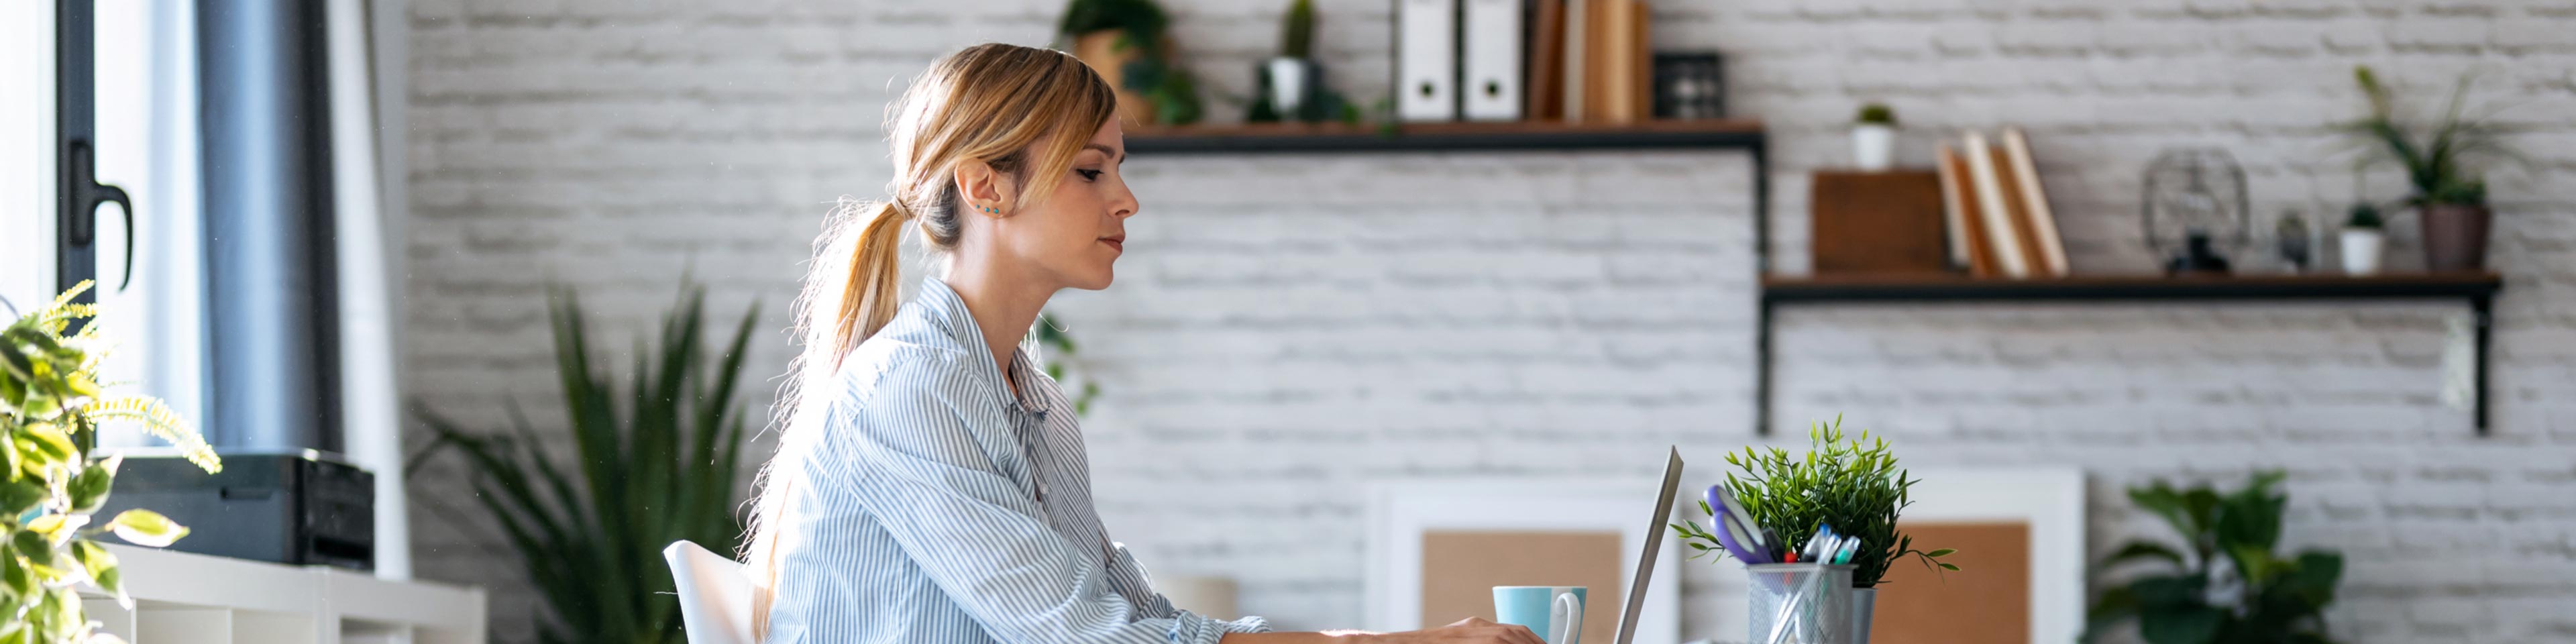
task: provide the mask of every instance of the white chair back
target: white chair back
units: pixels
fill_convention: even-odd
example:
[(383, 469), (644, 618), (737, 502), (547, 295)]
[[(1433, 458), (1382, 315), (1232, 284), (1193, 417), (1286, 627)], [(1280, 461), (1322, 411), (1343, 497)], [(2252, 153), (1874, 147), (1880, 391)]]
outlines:
[(746, 574), (742, 564), (684, 539), (671, 544), (662, 551), (674, 577), (689, 644), (754, 644), (752, 614), (754, 585)]

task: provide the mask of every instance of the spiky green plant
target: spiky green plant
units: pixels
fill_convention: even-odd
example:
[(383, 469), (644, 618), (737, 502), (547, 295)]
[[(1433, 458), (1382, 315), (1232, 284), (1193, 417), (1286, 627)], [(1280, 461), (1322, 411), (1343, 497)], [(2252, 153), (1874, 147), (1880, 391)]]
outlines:
[(92, 538), (110, 532), (129, 544), (161, 548), (186, 535), (189, 530), (147, 509), (129, 509), (96, 526), (92, 516), (107, 501), (121, 455), (92, 460), (90, 450), (99, 429), (108, 422), (131, 422), (180, 448), (185, 457), (209, 473), (220, 472), (220, 461), (200, 435), (159, 400), (146, 396), (107, 397), (95, 371), (106, 352), (97, 323), (65, 336), (73, 322), (96, 315), (96, 307), (72, 301), (92, 284), (85, 280), (41, 308), (24, 314), (0, 332), (0, 428), (8, 435), (0, 443), (0, 470), (6, 470), (0, 493), (0, 587), (0, 642), (12, 644), (121, 642), (87, 618), (76, 589), (86, 584), (112, 596), (126, 609), (133, 608), (114, 555)]
[(1316, 19), (1316, 14), (1311, 0), (1294, 0), (1283, 17), (1282, 57), (1306, 59), (1312, 58)]
[[(1910, 488), (1918, 482), (1899, 467), (1884, 438), (1874, 438), (1865, 430), (1846, 443), (1838, 417), (1831, 424), (1817, 423), (1810, 428), (1811, 450), (1801, 458), (1777, 447), (1764, 451), (1749, 447), (1725, 457), (1741, 474), (1730, 472), (1723, 484), (1762, 527), (1788, 542), (1787, 551), (1802, 549), (1820, 526), (1830, 526), (1839, 534), (1861, 537), (1862, 543), (1852, 558), (1854, 587), (1871, 588), (1879, 584), (1892, 563), (1912, 555), (1927, 565), (1954, 571), (1960, 567), (1938, 560), (1955, 552), (1951, 549), (1920, 551), (1895, 526), (1901, 511), (1910, 504)], [(1696, 558), (1714, 553), (1722, 558), (1726, 553), (1714, 534), (1690, 521), (1671, 523), (1671, 527)], [(1699, 504), (1705, 515), (1714, 515), (1704, 500)]]
[(2412, 193), (2407, 198), (2408, 205), (2449, 204), (2478, 206), (2486, 203), (2486, 184), (2477, 169), (2480, 162), (2492, 160), (2523, 160), (2502, 138), (2513, 130), (2482, 118), (2463, 118), (2465, 101), (2473, 76), (2461, 76), (2440, 121), (2432, 126), (2419, 144), (2417, 129), (2399, 121), (2392, 89), (2380, 81), (2369, 66), (2356, 66), (2353, 78), (2365, 97), (2369, 112), (2365, 117), (2336, 125), (2364, 151), (2354, 166), (2357, 173), (2384, 163), (2396, 163), (2406, 171)]
[(2286, 496), (2272, 491), (2283, 475), (2280, 471), (2257, 472), (2243, 489), (2223, 494), (2205, 483), (2180, 490), (2160, 481), (2127, 491), (2132, 502), (2162, 519), (2184, 539), (2180, 551), (2163, 542), (2143, 540), (2126, 544), (2095, 569), (2108, 572), (2130, 562), (2161, 562), (2166, 572), (2133, 577), (2107, 587), (2090, 610), (2084, 641), (2093, 641), (2127, 619), (2137, 619), (2139, 635), (2152, 644), (2328, 644), (2323, 612), (2332, 601), (2344, 567), (2341, 553), (2311, 549), (2286, 558), (2273, 554), (2280, 538)]
[[(551, 611), (553, 622), (535, 626), (543, 642), (683, 643), (673, 581), (659, 553), (665, 545), (684, 538), (716, 552), (734, 552), (744, 532), (736, 509), (736, 477), (747, 418), (732, 400), (759, 305), (751, 305), (710, 373), (701, 348), (704, 289), (690, 287), (662, 322), (659, 341), (649, 352), (639, 341), (628, 391), (621, 397), (606, 373), (595, 371), (582, 309), (571, 290), (554, 291), (550, 312), (557, 363), (574, 450), (567, 460), (546, 447), (515, 403), (507, 406), (512, 425), (507, 431), (474, 432), (418, 404), (414, 411), (434, 433), (434, 441), (414, 456), (406, 470), (417, 473), (428, 458), (450, 447), (464, 454), (480, 503), (501, 527)], [(578, 482), (556, 465), (565, 460), (576, 462)]]
[(1856, 122), (1862, 124), (1873, 124), (1893, 127), (1897, 125), (1895, 114), (1891, 108), (1881, 103), (1868, 103), (1861, 108), (1856, 117)]

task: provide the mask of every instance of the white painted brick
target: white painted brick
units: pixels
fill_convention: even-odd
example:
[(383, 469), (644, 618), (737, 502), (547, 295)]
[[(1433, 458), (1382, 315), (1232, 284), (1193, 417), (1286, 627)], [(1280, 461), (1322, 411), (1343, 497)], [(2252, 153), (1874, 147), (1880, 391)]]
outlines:
[[(2090, 551), (2164, 530), (2126, 507), (2119, 487), (2161, 477), (2238, 478), (2255, 466), (2292, 470), (2290, 542), (2344, 548), (2351, 562), (2332, 624), (2345, 642), (2522, 642), (2576, 638), (2576, 625), (2553, 608), (2573, 601), (2576, 407), (2560, 397), (2576, 375), (2576, 94), (2576, 6), (2485, 0), (2159, 0), (2110, 6), (2064, 0), (1759, 0), (1749, 3), (1656, 2), (1658, 44), (1726, 52), (1733, 110), (1770, 123), (1775, 265), (1804, 270), (1806, 171), (1849, 162), (1845, 123), (1861, 101), (1890, 101), (1907, 124), (1899, 150), (1916, 165), (1951, 131), (2016, 123), (2028, 128), (2079, 271), (2152, 271), (2136, 220), (2138, 175), (2159, 149), (2187, 144), (2229, 147), (2251, 176), (2258, 223), (2289, 206), (2330, 221), (2353, 196), (2339, 142), (2317, 126), (2358, 113), (2350, 66), (2370, 63), (2428, 110), (2460, 72), (2482, 70), (2480, 100), (2502, 106), (2533, 166), (2496, 175), (2496, 264), (2510, 284), (2496, 307), (2495, 438), (2470, 437), (2466, 414), (2435, 397), (2448, 304), (1924, 306), (1792, 307), (1779, 315), (1775, 418), (1785, 427), (1835, 415), (1888, 432), (1917, 466), (2072, 464), (2093, 473)], [(1088, 349), (1078, 362), (1108, 392), (1088, 422), (1103, 519), (1158, 572), (1236, 575), (1245, 607), (1288, 627), (1350, 626), (1360, 613), (1361, 484), (1403, 477), (1651, 475), (1645, 454), (1675, 442), (1703, 460), (1751, 442), (1753, 266), (1747, 159), (1741, 153), (1657, 152), (1151, 158), (1126, 167), (1145, 208), (1115, 289), (1062, 295), (1053, 309)], [(683, 269), (712, 285), (721, 322), (758, 296), (776, 330), (821, 214), (836, 195), (876, 196), (888, 170), (878, 129), (884, 104), (933, 56), (976, 41), (1044, 42), (1060, 2), (1015, 0), (932, 7), (889, 3), (416, 0), (412, 5), (408, 394), (472, 424), (496, 425), (515, 396), (558, 438), (542, 299), (549, 283), (581, 287), (603, 342), (622, 347), (665, 305)], [(1252, 63), (1276, 49), (1278, 2), (1169, 2), (1186, 61), (1212, 92), (1248, 92)], [(423, 576), (491, 585), (502, 641), (523, 641), (535, 601), (487, 530), (441, 525), (416, 537)], [(1364, 101), (1385, 95), (1388, 6), (1380, 0), (1327, 0), (1319, 40), (1333, 87)], [(1732, 636), (1742, 624), (1741, 582), (1726, 566), (1685, 565), (1686, 636)], [(782, 370), (790, 347), (774, 332), (755, 340), (753, 375)], [(2394, 268), (2420, 267), (2411, 214), (2392, 226)], [(464, 495), (463, 477), (442, 468), (415, 478), (422, 489)], [(2396, 196), (2394, 172), (2368, 174), (2373, 199)], [(2467, 553), (2441, 562), (2409, 558), (2419, 546)]]

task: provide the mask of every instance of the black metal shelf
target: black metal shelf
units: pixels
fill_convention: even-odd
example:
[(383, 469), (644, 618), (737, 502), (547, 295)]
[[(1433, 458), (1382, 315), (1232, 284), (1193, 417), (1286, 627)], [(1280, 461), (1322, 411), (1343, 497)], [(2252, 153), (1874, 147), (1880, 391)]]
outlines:
[(1139, 128), (1127, 134), (1125, 141), (1130, 154), (1299, 153), (1716, 148), (1761, 149), (1766, 139), (1761, 122), (1745, 120), (1672, 120), (1614, 124), (1571, 124), (1546, 122), (1430, 123), (1375, 127), (1334, 124), (1268, 124)]
[(1807, 277), (1764, 276), (1761, 281), (1757, 327), (1757, 432), (1768, 435), (1770, 424), (1773, 308), (1782, 304), (1901, 302), (2098, 302), (2171, 300), (2232, 301), (2287, 301), (2460, 299), (2471, 305), (2475, 338), (2474, 424), (2480, 437), (2489, 434), (2488, 357), (2491, 338), (2492, 299), (2502, 286), (2501, 276), (2493, 272), (2463, 272), (2352, 277), (2336, 275), (2175, 277), (2158, 275), (2098, 276), (2028, 279), (1978, 279), (1952, 275), (1831, 275)]

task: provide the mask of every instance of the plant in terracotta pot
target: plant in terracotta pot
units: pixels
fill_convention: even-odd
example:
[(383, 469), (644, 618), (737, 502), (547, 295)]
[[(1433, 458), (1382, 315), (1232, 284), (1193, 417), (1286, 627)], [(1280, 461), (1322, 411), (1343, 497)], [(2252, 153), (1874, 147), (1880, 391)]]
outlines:
[(2384, 242), (2384, 221), (2377, 206), (2366, 202), (2354, 204), (2340, 232), (2341, 261), (2345, 274), (2358, 276), (2376, 274), (2379, 270)]
[(1862, 171), (1884, 171), (1892, 167), (1893, 147), (1897, 122), (1892, 109), (1881, 103), (1870, 103), (1860, 109), (1851, 131), (1855, 154), (1855, 166)]
[(2330, 644), (2323, 612), (2332, 602), (2345, 564), (2341, 553), (2312, 549), (2285, 556), (2275, 553), (2281, 534), (2286, 496), (2273, 491), (2284, 475), (2280, 471), (2257, 472), (2243, 489), (2223, 493), (2206, 484), (2177, 489), (2161, 481), (2127, 490), (2133, 504), (2158, 516), (2183, 539), (2179, 549), (2171, 541), (2143, 540), (2127, 543), (2095, 569), (2108, 572), (2132, 563), (2160, 563), (2158, 573), (2130, 577), (2106, 586), (2089, 611), (2083, 642), (2097, 641), (2119, 624), (2135, 619), (2139, 636), (2151, 644)]
[[(1854, 643), (1866, 644), (1876, 591), (1891, 566), (1910, 557), (1926, 566), (1955, 571), (1960, 567), (1939, 560), (1956, 552), (1950, 549), (1920, 550), (1896, 527), (1900, 513), (1911, 504), (1909, 492), (1918, 481), (1901, 468), (1885, 440), (1864, 431), (1847, 441), (1838, 418), (1830, 424), (1818, 423), (1810, 428), (1811, 450), (1796, 457), (1782, 449), (1757, 450), (1751, 446), (1724, 459), (1739, 471), (1728, 473), (1726, 481), (1710, 489), (1710, 496), (1730, 495), (1751, 519), (1757, 531), (1783, 539), (1775, 550), (1790, 552), (1807, 551), (1822, 527), (1859, 541), (1846, 562), (1852, 566)], [(1669, 526), (1696, 558), (1709, 555), (1733, 556), (1718, 534), (1726, 528), (1681, 521)], [(1701, 511), (1715, 519), (1717, 508), (1702, 501)]]
[(1153, 0), (1071, 0), (1058, 27), (1058, 38), (1071, 40), (1073, 54), (1097, 71), (1118, 92), (1118, 114), (1123, 121), (1139, 124), (1182, 125), (1200, 120), (1202, 107), (1193, 78), (1187, 69), (1170, 63), (1172, 46), (1167, 31), (1169, 18)]
[(2369, 66), (2355, 68), (2355, 80), (2367, 100), (2369, 115), (2337, 126), (2365, 150), (2357, 170), (2393, 162), (2405, 170), (2411, 190), (2404, 203), (2419, 210), (2428, 271), (2474, 270), (2483, 268), (2492, 217), (2487, 201), (2487, 186), (2478, 169), (2483, 160), (2519, 158), (2502, 140), (2508, 129), (2479, 118), (2464, 118), (2463, 111), (2471, 78), (2462, 76), (2440, 120), (2426, 129), (2399, 121), (2391, 88), (2379, 81)]

